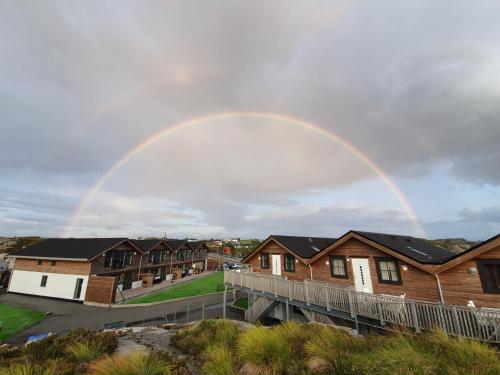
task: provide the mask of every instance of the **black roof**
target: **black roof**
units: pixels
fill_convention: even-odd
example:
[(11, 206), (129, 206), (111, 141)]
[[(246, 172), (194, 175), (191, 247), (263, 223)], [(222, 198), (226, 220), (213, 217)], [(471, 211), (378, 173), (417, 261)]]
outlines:
[(201, 240), (196, 240), (198, 241), (189, 241), (188, 243), (191, 248), (195, 250), (197, 250), (205, 244), (205, 241)]
[(131, 240), (135, 245), (145, 252), (149, 252), (151, 249), (155, 248), (158, 244), (163, 243), (163, 240), (157, 239), (153, 239), (137, 240), (133, 239), (135, 240)]
[(271, 237), (273, 238), (292, 251), (302, 258), (310, 258), (312, 257), (337, 240), (334, 238), (310, 237), (293, 236), (273, 235)]
[(442, 264), (456, 255), (457, 254), (453, 252), (434, 245), (429, 241), (425, 239), (402, 235), (387, 234), (358, 231), (352, 231), (352, 232), (375, 242), (420, 263), (427, 264)]
[(78, 259), (82, 259), (89, 260), (100, 254), (108, 249), (117, 245), (128, 239), (125, 238), (49, 238), (29, 246), (17, 252), (10, 254), (13, 256), (43, 258), (55, 258)]
[(187, 240), (172, 239), (168, 239), (164, 241), (174, 250), (177, 250), (187, 243)]

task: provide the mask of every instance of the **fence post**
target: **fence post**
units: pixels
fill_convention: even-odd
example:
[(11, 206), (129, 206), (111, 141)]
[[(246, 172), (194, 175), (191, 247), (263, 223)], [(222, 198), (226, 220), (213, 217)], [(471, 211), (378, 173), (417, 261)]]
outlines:
[(190, 304), (187, 305), (186, 319), (186, 323), (189, 323), (189, 318), (190, 308)]
[(454, 321), (454, 328), (455, 334), (463, 336), (459, 319), (456, 307), (454, 306), (453, 305), (452, 309)]
[(329, 298), (328, 287), (324, 286), (323, 289), (324, 289), (325, 299), (325, 303), (327, 311), (329, 311), (331, 310), (329, 302)]
[(226, 319), (226, 311), (227, 295), (227, 285), (224, 286), (223, 301), (223, 319)]
[(421, 331), (418, 319), (418, 317), (416, 309), (416, 303), (414, 302), (410, 304), (410, 306), (413, 323), (416, 333), (420, 333)]
[(448, 332), (446, 321), (444, 314), (444, 305), (441, 303), (440, 303), (436, 306), (438, 306), (439, 318), (439, 320), (441, 327), (440, 327), (447, 336)]
[(292, 301), (291, 284), (292, 285), (290, 281), (288, 281), (288, 297), (289, 301)]
[(202, 320), (205, 320), (205, 300), (203, 300), (202, 303)]
[(380, 300), (380, 296), (378, 295), (376, 295), (376, 301), (379, 317), (380, 323), (382, 326), (386, 324), (385, 323), (383, 316), (383, 312), (382, 303)]
[(278, 296), (277, 285), (277, 278), (275, 278), (274, 281), (274, 294), (276, 298)]
[(285, 300), (286, 312), (286, 319), (287, 321), (290, 320), (289, 315), (289, 304), (288, 300)]
[(308, 282), (307, 284), (304, 280), (304, 283), (305, 293), (307, 306), (310, 306), (309, 291)]
[(357, 316), (355, 302), (353, 297), (353, 293), (350, 291), (348, 291), (348, 296), (350, 309), (351, 317), (354, 318)]

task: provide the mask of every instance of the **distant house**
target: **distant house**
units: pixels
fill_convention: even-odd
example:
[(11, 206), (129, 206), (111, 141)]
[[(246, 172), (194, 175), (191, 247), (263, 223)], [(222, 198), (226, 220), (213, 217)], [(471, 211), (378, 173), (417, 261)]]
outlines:
[[(71, 239), (46, 239), (11, 255), (15, 260), (8, 291), (12, 292), (64, 299), (108, 304), (114, 302), (116, 292), (144, 286), (150, 286), (155, 282), (161, 282), (178, 270), (180, 275), (187, 269), (191, 269), (194, 259), (191, 255), (192, 250), (184, 240), (131, 240), (124, 238), (73, 238)], [(207, 253), (199, 252), (197, 260), (202, 262)]]

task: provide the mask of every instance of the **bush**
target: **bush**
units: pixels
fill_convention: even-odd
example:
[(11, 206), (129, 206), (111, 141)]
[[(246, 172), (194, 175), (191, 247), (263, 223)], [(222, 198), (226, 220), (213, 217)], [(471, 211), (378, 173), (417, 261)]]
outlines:
[(90, 365), (89, 370), (89, 374), (100, 375), (169, 375), (172, 373), (169, 363), (157, 354), (143, 353), (136, 353), (126, 356), (116, 356), (110, 357), (106, 355), (104, 358)]
[(203, 357), (204, 363), (202, 369), (203, 373), (207, 375), (232, 375), (236, 374), (234, 359), (234, 355), (231, 349), (222, 344), (209, 346), (203, 353)]
[(68, 365), (64, 361), (60, 360), (55, 360), (53, 361), (49, 361), (45, 364), (34, 364), (29, 362), (23, 363), (18, 363), (11, 366), (7, 369), (0, 369), (2, 375), (69, 375), (74, 373), (72, 366)]
[(89, 362), (98, 358), (103, 354), (104, 354), (100, 347), (95, 342), (84, 341), (80, 342), (76, 342), (70, 345), (66, 348), (66, 352), (72, 355), (73, 358), (78, 362)]
[(195, 355), (199, 354), (211, 345), (222, 345), (228, 348), (233, 348), (236, 344), (239, 332), (238, 328), (233, 322), (225, 320), (205, 320), (195, 325), (187, 327), (181, 330), (177, 331), (172, 340), (172, 344), (179, 349), (187, 353)]

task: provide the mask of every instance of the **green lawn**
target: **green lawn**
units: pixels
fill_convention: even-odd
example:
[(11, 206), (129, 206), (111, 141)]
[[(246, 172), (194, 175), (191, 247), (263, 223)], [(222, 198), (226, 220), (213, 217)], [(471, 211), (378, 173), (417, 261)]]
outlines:
[(0, 321), (2, 325), (0, 332), (0, 341), (3, 341), (11, 337), (29, 327), (44, 319), (45, 314), (42, 312), (36, 311), (4, 304), (0, 304)]
[(243, 298), (239, 298), (234, 301), (233, 306), (241, 308), (246, 310), (247, 308), (248, 310), (248, 297), (241, 297)]
[(172, 299), (195, 296), (208, 294), (217, 292), (224, 282), (223, 272), (217, 272), (207, 276), (175, 286), (173, 286), (167, 289), (143, 296), (132, 299), (126, 302), (128, 304), (137, 304), (171, 300)]

